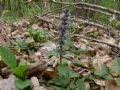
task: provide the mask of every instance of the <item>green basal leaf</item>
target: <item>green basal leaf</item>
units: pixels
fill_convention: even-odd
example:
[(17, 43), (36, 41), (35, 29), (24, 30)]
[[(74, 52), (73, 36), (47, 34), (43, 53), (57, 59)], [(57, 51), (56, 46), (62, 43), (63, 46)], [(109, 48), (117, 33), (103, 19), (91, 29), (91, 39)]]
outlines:
[(13, 69), (15, 69), (17, 64), (15, 55), (11, 52), (13, 51), (11, 51), (7, 48), (3, 47), (0, 47), (0, 55), (5, 63), (5, 64), (9, 65), (7, 66)]
[(75, 72), (67, 66), (65, 65), (60, 65), (57, 67), (58, 73), (59, 73), (64, 76), (66, 77), (73, 78), (79, 77), (79, 74)]
[(56, 90), (64, 90), (64, 88), (62, 87), (54, 86), (52, 87)]
[(111, 21), (112, 26), (114, 27), (118, 24), (118, 20), (114, 19)]
[(24, 41), (20, 38), (16, 38), (16, 42), (19, 47), (26, 47), (25, 42), (26, 41)]
[(69, 73), (69, 78), (75, 78), (81, 76), (76, 72), (75, 72), (72, 70), (70, 70)]
[(114, 64), (111, 69), (111, 72), (115, 72), (119, 74), (120, 74), (120, 58), (118, 57), (114, 60)]
[(78, 50), (73, 50), (73, 53), (77, 55), (81, 54), (84, 50), (80, 48), (76, 49)]
[(19, 89), (24, 89), (31, 85), (31, 83), (32, 85), (31, 80), (24, 80), (24, 81), (20, 79), (19, 79), (15, 81), (15, 86)]
[(84, 81), (80, 79), (76, 81), (77, 86), (78, 90), (86, 90), (85, 87)]
[(79, 66), (80, 64), (80, 60), (76, 59), (74, 59), (73, 58), (72, 63)]
[(52, 51), (48, 51), (47, 55), (49, 56), (53, 56), (58, 54), (57, 50), (50, 50)]
[(18, 65), (19, 66), (14, 69), (14, 74), (15, 72), (16, 76), (22, 79), (25, 79), (24, 73), (27, 68), (27, 65), (25, 61), (21, 61), (23, 62), (19, 62), (21, 63)]
[(75, 90), (76, 86), (75, 86), (74, 82), (71, 82), (69, 87), (71, 88), (69, 89)]
[(109, 68), (104, 64), (101, 65), (101, 70), (99, 70), (95, 71), (95, 74), (99, 76), (104, 78), (105, 79), (113, 79), (111, 75), (110, 74)]
[(64, 76), (59, 75), (55, 77), (51, 82), (51, 84), (53, 84), (60, 87), (65, 87), (69, 84), (70, 80), (68, 77), (64, 77)]
[(59, 65), (57, 68), (59, 74), (64, 76), (67, 77), (69, 76), (69, 71), (70, 69), (65, 65)]

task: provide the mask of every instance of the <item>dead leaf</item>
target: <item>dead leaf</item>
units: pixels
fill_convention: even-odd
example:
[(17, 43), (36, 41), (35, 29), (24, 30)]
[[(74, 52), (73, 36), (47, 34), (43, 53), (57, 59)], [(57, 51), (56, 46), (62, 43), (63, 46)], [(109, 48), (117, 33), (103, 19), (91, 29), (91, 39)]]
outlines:
[(105, 80), (99, 79), (94, 79), (94, 80), (97, 85), (104, 86), (106, 85)]
[[(107, 55), (102, 56), (101, 57), (98, 53), (93, 60), (93, 66), (97, 71), (99, 69), (100, 70), (102, 64), (106, 64), (110, 62), (112, 62), (112, 58), (111, 57)], [(109, 67), (109, 64), (108, 65)]]
[(114, 80), (107, 80), (106, 83), (105, 90), (120, 90), (120, 87), (117, 86)]

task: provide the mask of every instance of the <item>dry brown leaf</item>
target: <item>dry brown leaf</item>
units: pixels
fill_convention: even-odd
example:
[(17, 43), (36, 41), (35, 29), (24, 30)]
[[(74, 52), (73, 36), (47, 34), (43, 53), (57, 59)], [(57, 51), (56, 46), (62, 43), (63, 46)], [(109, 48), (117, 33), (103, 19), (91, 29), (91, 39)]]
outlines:
[(112, 62), (112, 58), (111, 57), (107, 55), (101, 56), (98, 54), (97, 54), (94, 59), (93, 62), (93, 66), (96, 70), (100, 69), (102, 64), (107, 64), (107, 62), (109, 67), (109, 62)]
[(32, 77), (31, 79), (32, 83), (32, 87), (31, 90), (48, 90), (45, 88), (48, 88), (44, 86), (40, 86), (39, 81), (37, 77)]
[(86, 67), (90, 66), (89, 65), (89, 58), (87, 54), (83, 54), (79, 56), (80, 62), (80, 64)]
[(106, 85), (105, 80), (99, 79), (94, 79), (94, 80), (97, 85), (104, 86)]
[(58, 74), (57, 73), (54, 69), (50, 68), (48, 68), (44, 70), (44, 75), (50, 78), (51, 79), (56, 78), (54, 77)]
[(117, 86), (115, 82), (116, 81), (111, 80), (107, 80), (106, 83), (105, 90), (120, 90), (120, 87)]
[(34, 30), (41, 28), (39, 27), (38, 24), (33, 24), (32, 27)]

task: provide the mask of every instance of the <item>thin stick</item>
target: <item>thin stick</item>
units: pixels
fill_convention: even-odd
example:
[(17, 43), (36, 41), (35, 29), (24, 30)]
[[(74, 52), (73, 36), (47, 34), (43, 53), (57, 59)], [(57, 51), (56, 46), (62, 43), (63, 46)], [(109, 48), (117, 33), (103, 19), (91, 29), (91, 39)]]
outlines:
[(77, 34), (72, 35), (75, 36), (89, 40), (99, 43), (102, 43), (110, 46), (113, 47), (120, 49), (120, 46), (119, 46), (115, 44), (111, 44), (100, 40), (95, 39), (85, 36)]
[(54, 3), (55, 3), (67, 5), (78, 5), (82, 7), (89, 7), (93, 9), (95, 9), (101, 11), (106, 12), (117, 15), (119, 16), (120, 14), (120, 12), (116, 10), (104, 7), (97, 5), (86, 3), (82, 2), (72, 3), (65, 2), (61, 2), (54, 0), (51, 1)]

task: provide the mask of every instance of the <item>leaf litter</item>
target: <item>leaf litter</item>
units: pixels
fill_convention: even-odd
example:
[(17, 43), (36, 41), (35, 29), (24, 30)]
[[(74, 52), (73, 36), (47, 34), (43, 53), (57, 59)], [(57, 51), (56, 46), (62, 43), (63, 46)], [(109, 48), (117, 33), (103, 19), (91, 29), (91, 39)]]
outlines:
[[(46, 26), (40, 26), (40, 22), (34, 23), (32, 25), (33, 30), (37, 30), (44, 27), (50, 34), (48, 34), (49, 40), (45, 42), (34, 42), (33, 38), (31, 38), (28, 34), (28, 27), (32, 21), (30, 20), (32, 19), (24, 19), (13, 23), (4, 23), (0, 24), (0, 46), (6, 46), (11, 48), (11, 49), (15, 54), (17, 58), (17, 62), (20, 62), (20, 60), (26, 60), (30, 68), (27, 72), (27, 76), (31, 77), (32, 83), (31, 90), (53, 90), (51, 89), (47, 89), (50, 88), (46, 85), (45, 81), (43, 84), (38, 78), (40, 76), (38, 75), (47, 77), (49, 79), (53, 79), (56, 75), (56, 67), (59, 62), (59, 58), (58, 55), (54, 56), (55, 55), (48, 56), (48, 52), (52, 50), (57, 49), (58, 45), (57, 46), (58, 41), (56, 41), (56, 37), (58, 37), (54, 29), (50, 29), (53, 27), (46, 24), (42, 24)], [(83, 38), (77, 37), (73, 37), (74, 42), (73, 47), (74, 45), (75, 50), (80, 50), (76, 52), (78, 54), (68, 54), (64, 56), (64, 57), (69, 60), (64, 60), (64, 61), (68, 66), (70, 68), (77, 72), (81, 75), (84, 76), (87, 72), (87, 74), (94, 71), (95, 70), (101, 70), (101, 65), (103, 64), (108, 65), (106, 66), (110, 68), (113, 66), (115, 57), (119, 55), (118, 49), (109, 46), (105, 44), (94, 42), (91, 41)], [(75, 26), (81, 28), (81, 30), (72, 30), (74, 31), (70, 34), (74, 34), (78, 32), (86, 36), (96, 38), (96, 39), (104, 41), (111, 44), (116, 44), (120, 46), (120, 41), (115, 38), (116, 37), (109, 36), (102, 30), (98, 28), (90, 26), (84, 27), (86, 26), (81, 25), (81, 26), (77, 23), (74, 22)], [(120, 90), (115, 81), (111, 80), (105, 80), (97, 76), (97, 77), (98, 78), (94, 79), (94, 82), (101, 87), (101, 90)], [(18, 37), (22, 40), (27, 40), (27, 39), (31, 42), (36, 46), (34, 49), (23, 51), (20, 46), (17, 45), (16, 40)], [(7, 79), (3, 78), (0, 81), (0, 87), (3, 86), (2, 88), (7, 88), (5, 87), (4, 86), (4, 81)], [(1, 57), (0, 59), (0, 68), (4, 69), (6, 66), (2, 61)], [(90, 84), (87, 82), (85, 82), (86, 90), (90, 90)], [(114, 72), (112, 74), (113, 78), (114, 77), (118, 76), (118, 74)], [(12, 83), (12, 85), (8, 84), (9, 85), (5, 84), (6, 87), (6, 85), (11, 88), (15, 87)], [(9, 73), (8, 75), (5, 75), (5, 77), (8, 77), (7, 80), (12, 77)], [(39, 68), (39, 63), (43, 63)], [(42, 66), (46, 68), (42, 69), (41, 68)], [(28, 72), (33, 69), (33, 72)], [(38, 70), (39, 71), (34, 71), (34, 69)], [(1, 89), (4, 90), (9, 90), (7, 89)], [(18, 90), (16, 89), (11, 89), (14, 90)], [(52, 18), (51, 20), (54, 22)], [(97, 32), (97, 34), (95, 33), (93, 32)], [(49, 29), (46, 28), (51, 28)]]

